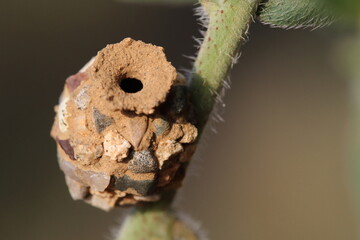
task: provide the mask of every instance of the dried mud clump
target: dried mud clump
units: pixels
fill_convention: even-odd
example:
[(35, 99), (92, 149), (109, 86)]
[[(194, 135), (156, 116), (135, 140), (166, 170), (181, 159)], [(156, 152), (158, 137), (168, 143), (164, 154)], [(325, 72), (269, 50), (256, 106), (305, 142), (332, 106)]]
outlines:
[(184, 175), (184, 170), (196, 147), (197, 129), (194, 125), (185, 78), (168, 62), (162, 48), (128, 38), (117, 44), (109, 45), (100, 52), (76, 74), (67, 78), (59, 104), (55, 107), (56, 115), (51, 134), (57, 144), (59, 166), (64, 173), (71, 197), (75, 200), (82, 200), (107, 211), (117, 206), (159, 201), (162, 193), (180, 186)]

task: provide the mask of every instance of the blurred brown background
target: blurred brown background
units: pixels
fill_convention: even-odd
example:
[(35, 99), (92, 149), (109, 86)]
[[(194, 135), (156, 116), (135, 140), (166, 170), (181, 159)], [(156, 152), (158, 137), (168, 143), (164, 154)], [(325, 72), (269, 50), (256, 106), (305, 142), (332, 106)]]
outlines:
[[(175, 205), (201, 223), (212, 240), (358, 240), (354, 203), (348, 183), (349, 175), (347, 141), (349, 110), (349, 93), (346, 80), (334, 68), (334, 56), (331, 51), (341, 34), (333, 29), (316, 31), (298, 30), (275, 30), (257, 23), (251, 27), (250, 41), (243, 49), (241, 58), (232, 75), (232, 88), (225, 97), (226, 111), (222, 115), (226, 122), (215, 125), (219, 134), (207, 133)], [(47, 240), (80, 239), (92, 240), (109, 239), (111, 229), (115, 226), (125, 211), (121, 210), (105, 213), (84, 203), (71, 200), (56, 161), (55, 145), (48, 135), (54, 116), (53, 107), (56, 103), (66, 77), (76, 72), (99, 50), (109, 43), (115, 43), (128, 36), (165, 47), (169, 59), (176, 67), (190, 68), (189, 60), (181, 55), (193, 55), (195, 51), (192, 36), (199, 36), (192, 6), (175, 8), (154, 6), (127, 5), (108, 0), (49, 1), (45, 0), (27, 1), (1, 1), (0, 6), (0, 61), (1, 79), (0, 96), (1, 116), (0, 121), (1, 131), (0, 146), (2, 159), (0, 179), (0, 240)]]

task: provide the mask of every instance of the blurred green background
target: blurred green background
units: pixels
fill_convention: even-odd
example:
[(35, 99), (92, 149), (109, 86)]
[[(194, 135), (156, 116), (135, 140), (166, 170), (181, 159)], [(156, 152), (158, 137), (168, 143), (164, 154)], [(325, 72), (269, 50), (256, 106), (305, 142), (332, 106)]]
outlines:
[[(186, 181), (177, 198), (176, 206), (201, 223), (211, 239), (220, 240), (354, 240), (359, 239), (354, 200), (349, 185), (349, 131), (350, 101), (348, 83), (336, 68), (336, 58), (331, 50), (344, 33), (332, 28), (315, 31), (301, 30), (275, 30), (257, 23), (251, 26), (250, 41), (244, 46), (241, 58), (231, 74), (232, 88), (225, 96), (226, 109), (219, 109), (226, 123), (216, 124), (217, 134), (208, 131), (189, 171)], [(110, 0), (47, 1), (43, 0), (27, 1), (0, 1), (0, 63), (1, 77), (0, 98), (1, 114), (0, 123), (1, 129), (0, 146), (2, 159), (0, 179), (0, 239), (54, 240), (73, 239), (97, 240), (110, 238), (112, 229), (117, 226), (126, 210), (120, 209), (110, 213), (105, 213), (82, 202), (72, 201), (68, 193), (63, 176), (57, 165), (55, 146), (49, 134), (54, 116), (53, 107), (56, 103), (67, 76), (76, 72), (99, 50), (109, 43), (114, 43), (128, 37), (164, 46), (169, 59), (177, 68), (191, 68), (191, 62), (182, 55), (193, 55), (196, 50), (192, 36), (199, 36), (198, 25), (191, 6), (178, 8), (121, 4)]]

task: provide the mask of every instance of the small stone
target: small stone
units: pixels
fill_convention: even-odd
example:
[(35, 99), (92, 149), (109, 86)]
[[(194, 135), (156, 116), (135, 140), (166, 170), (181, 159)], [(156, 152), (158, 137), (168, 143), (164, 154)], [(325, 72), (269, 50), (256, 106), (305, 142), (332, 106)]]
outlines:
[(115, 130), (110, 130), (104, 137), (104, 155), (110, 157), (111, 160), (118, 160), (120, 161), (128, 156), (128, 152), (131, 145), (128, 141), (124, 138)]
[(92, 189), (96, 191), (103, 191), (109, 186), (110, 180), (110, 176), (102, 172), (86, 171), (85, 171), (78, 169), (77, 174), (82, 181), (83, 182), (89, 185), (91, 188)]
[(198, 132), (197, 128), (193, 125), (189, 123), (182, 125), (182, 130), (184, 134), (182, 138), (180, 140), (181, 143), (191, 143), (195, 141), (197, 137), (198, 133)]
[(64, 160), (64, 158), (58, 152), (58, 161), (60, 169), (62, 170), (65, 175), (76, 181), (80, 181), (81, 180), (77, 177), (76, 172), (77, 167), (75, 165), (68, 161)]
[(99, 191), (103, 191), (109, 186), (110, 182), (110, 176), (103, 172), (99, 172), (89, 171), (79, 169), (76, 165), (64, 159), (59, 155), (58, 154), (59, 165), (61, 170), (63, 171), (65, 175), (73, 179), (74, 180), (86, 185), (90, 186), (92, 190)]
[(133, 196), (136, 201), (149, 202), (155, 202), (159, 201), (161, 197), (159, 196), (161, 195), (156, 194), (155, 195), (143, 196)]
[(188, 97), (187, 86), (179, 85), (176, 86), (175, 85), (171, 91), (172, 100), (171, 105), (171, 111), (176, 114), (180, 114), (185, 109), (187, 105)]
[(134, 196), (130, 195), (129, 195), (125, 197), (121, 199), (120, 198), (119, 205), (122, 206), (131, 206), (136, 204), (137, 202), (134, 198)]
[(115, 203), (113, 199), (105, 198), (102, 197), (97, 195), (93, 195), (89, 201), (87, 202), (89, 203), (93, 206), (101, 209), (105, 211), (110, 211), (113, 207), (114, 209)]
[(178, 154), (182, 152), (183, 150), (183, 148), (181, 144), (173, 140), (168, 140), (164, 142), (160, 142), (156, 151), (155, 150), (155, 154), (159, 162), (160, 169), (161, 169), (164, 163), (164, 161), (168, 160), (169, 158)]
[(129, 175), (125, 175), (122, 177), (117, 179), (115, 183), (115, 187), (120, 190), (122, 191), (126, 191), (129, 189), (134, 189), (139, 195), (144, 196), (151, 194), (155, 190), (156, 182), (156, 181), (151, 179), (149, 180), (136, 180), (132, 179)]
[(157, 136), (161, 136), (169, 132), (171, 127), (169, 122), (162, 118), (156, 118), (153, 122), (153, 124), (155, 128), (155, 133)]
[(88, 89), (88, 87), (85, 87), (81, 89), (77, 95), (74, 101), (78, 108), (78, 109), (83, 110), (85, 110), (90, 102), (91, 98), (90, 97), (87, 93)]
[(88, 77), (87, 73), (83, 72), (80, 72), (76, 74), (71, 76), (66, 79), (66, 85), (69, 91), (72, 92), (81, 84), (81, 82), (87, 78), (89, 78)]
[(148, 118), (145, 116), (130, 116), (127, 121), (127, 125), (129, 133), (129, 139), (127, 139), (134, 147), (136, 150), (140, 144), (143, 137), (148, 127)]
[(177, 140), (183, 137), (184, 133), (180, 124), (174, 123), (176, 124), (173, 124), (171, 129), (169, 133), (166, 137), (167, 138), (171, 140)]
[(109, 126), (113, 124), (114, 122), (112, 118), (102, 114), (98, 109), (94, 108), (93, 111), (93, 115), (95, 127), (98, 133), (100, 133), (104, 130)]
[(94, 160), (95, 160), (101, 157), (103, 153), (103, 149), (102, 145), (94, 144), (77, 144), (74, 148), (75, 158), (85, 165), (88, 165), (94, 162)]
[(59, 128), (61, 132), (66, 132), (68, 129), (68, 123), (67, 118), (71, 116), (70, 115), (67, 110), (67, 104), (69, 100), (69, 98), (67, 97), (62, 100), (63, 101), (59, 104), (58, 111), (58, 120)]
[(70, 143), (69, 139), (63, 140), (57, 139), (57, 141), (60, 146), (63, 150), (69, 157), (70, 158), (73, 160), (75, 160), (74, 150)]
[(144, 151), (135, 152), (133, 153), (132, 158), (129, 162), (128, 165), (128, 169), (135, 173), (148, 173), (157, 171), (158, 167), (158, 163), (154, 155), (148, 150), (142, 150)]
[(118, 204), (119, 200), (120, 200), (126, 196), (126, 193), (122, 192), (118, 190), (109, 191), (105, 191), (101, 192), (90, 190), (91, 197), (86, 199), (86, 201), (90, 204), (103, 210), (108, 211), (112, 209)]
[(86, 186), (78, 182), (67, 176), (65, 176), (66, 183), (68, 187), (69, 191), (70, 194), (73, 200), (81, 200), (86, 198), (86, 197), (89, 193), (89, 188)]

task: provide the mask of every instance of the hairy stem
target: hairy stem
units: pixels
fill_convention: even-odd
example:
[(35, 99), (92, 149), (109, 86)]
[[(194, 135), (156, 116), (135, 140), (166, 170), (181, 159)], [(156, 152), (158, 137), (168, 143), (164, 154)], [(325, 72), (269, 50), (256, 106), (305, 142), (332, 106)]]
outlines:
[(246, 40), (246, 36), (249, 25), (260, 1), (261, 0), (202, 0), (200, 1), (209, 18), (208, 29), (194, 65), (192, 80), (190, 87), (192, 92), (192, 100), (197, 111), (197, 116), (200, 128), (204, 127), (211, 112), (225, 80), (240, 47)]
[(140, 240), (144, 239), (149, 240), (173, 240), (177, 239), (192, 240), (198, 240), (198, 238), (194, 232), (176, 215), (176, 213), (168, 208), (164, 208), (160, 205), (152, 205), (154, 206), (143, 208), (139, 208), (133, 209), (132, 213), (127, 217), (122, 227), (120, 234), (116, 240)]

